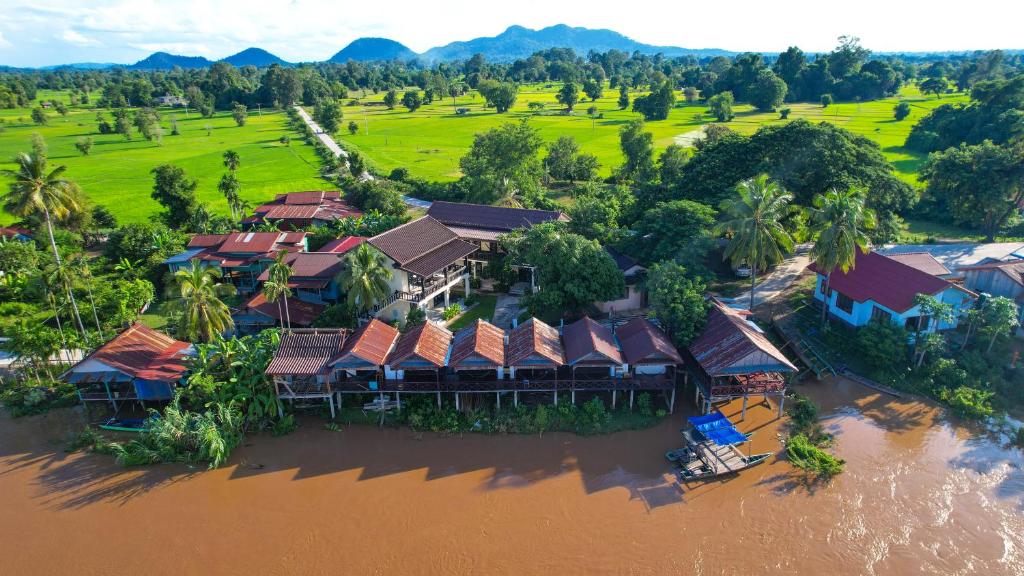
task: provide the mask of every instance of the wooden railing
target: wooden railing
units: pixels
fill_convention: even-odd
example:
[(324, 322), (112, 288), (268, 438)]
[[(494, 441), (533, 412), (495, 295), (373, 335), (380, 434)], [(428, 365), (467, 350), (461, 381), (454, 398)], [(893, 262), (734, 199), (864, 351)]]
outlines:
[(675, 380), (672, 376), (656, 375), (639, 375), (629, 378), (583, 379), (508, 379), (474, 380), (443, 379), (435, 381), (380, 380), (376, 382), (345, 380), (332, 382), (332, 390), (344, 392), (457, 392), (536, 391), (551, 392), (555, 391), (641, 390), (667, 390), (675, 386)]

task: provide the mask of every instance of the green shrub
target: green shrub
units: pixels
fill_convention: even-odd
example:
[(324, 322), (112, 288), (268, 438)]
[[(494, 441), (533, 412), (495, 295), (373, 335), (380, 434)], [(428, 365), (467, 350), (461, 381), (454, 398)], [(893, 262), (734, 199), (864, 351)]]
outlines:
[(991, 403), (993, 393), (966, 386), (961, 386), (954, 389), (943, 389), (940, 393), (940, 399), (948, 404), (953, 411), (960, 417), (974, 419), (983, 419), (993, 415), (993, 409)]
[(887, 372), (906, 365), (906, 357), (907, 345), (910, 335), (906, 329), (891, 322), (874, 321), (858, 330), (856, 336), (856, 346), (860, 357), (871, 367), (877, 369), (885, 369)]
[(786, 444), (787, 457), (794, 466), (815, 474), (821, 478), (829, 478), (842, 472), (845, 461), (837, 458), (817, 446), (806, 436), (802, 434), (797, 434), (790, 437)]
[(443, 318), (445, 321), (449, 321), (460, 315), (463, 312), (461, 307), (458, 303), (454, 303), (447, 307), (443, 311)]
[(543, 405), (539, 405), (534, 412), (533, 421), (533, 425), (537, 432), (542, 435), (545, 430), (547, 430), (550, 424), (550, 416), (547, 408)]
[(74, 406), (79, 402), (75, 386), (61, 381), (30, 381), (20, 380), (7, 382), (0, 391), (0, 401), (13, 417), (41, 414), (53, 409)]
[(576, 420), (576, 429), (579, 434), (595, 434), (604, 431), (606, 426), (611, 421), (611, 416), (606, 409), (604, 403), (600, 397), (596, 396), (584, 404)]
[(638, 395), (637, 400), (637, 408), (640, 415), (648, 417), (653, 415), (652, 403), (651, 398), (649, 393), (644, 392)]

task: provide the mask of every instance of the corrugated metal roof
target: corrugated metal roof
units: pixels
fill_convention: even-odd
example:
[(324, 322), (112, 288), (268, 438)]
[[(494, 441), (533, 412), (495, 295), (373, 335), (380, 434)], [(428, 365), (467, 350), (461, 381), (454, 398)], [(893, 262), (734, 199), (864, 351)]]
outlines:
[(565, 218), (562, 212), (464, 203), (457, 203), (442, 201), (434, 201), (426, 214), (446, 225), (502, 231), (506, 232), (522, 228), (527, 228), (541, 223)]
[(712, 300), (712, 306), (708, 314), (706, 326), (700, 335), (688, 348), (692, 355), (708, 375), (714, 377), (718, 376), (764, 372), (784, 372), (797, 371), (796, 367), (760, 331), (749, 324), (744, 316), (716, 300)]
[(677, 350), (662, 330), (655, 326), (645, 318), (638, 317), (617, 328), (615, 332), (626, 360), (629, 364), (648, 363), (660, 364), (669, 363), (677, 364), (682, 363), (682, 359)]
[(275, 205), (270, 207), (263, 215), (264, 219), (278, 220), (297, 219), (311, 219), (316, 215), (319, 208), (317, 205), (311, 205), (304, 204), (300, 205)]
[(340, 254), (344, 254), (366, 241), (366, 237), (356, 236), (347, 236), (340, 239), (330, 241), (315, 252)]
[[(548, 367), (555, 368), (565, 364), (565, 355), (557, 329), (535, 318), (531, 318), (513, 329), (509, 334), (508, 347), (506, 359), (509, 366), (517, 366), (522, 364), (532, 357), (538, 357), (548, 360)], [(536, 367), (536, 362), (530, 362), (530, 367)]]
[(392, 367), (400, 368), (403, 363), (412, 360), (420, 359), (438, 368), (444, 367), (452, 337), (451, 332), (430, 322), (426, 322), (401, 335), (394, 348), (388, 356), (386, 364)]
[(479, 318), (474, 324), (459, 331), (454, 336), (451, 355), (448, 362), (449, 366), (455, 369), (471, 367), (475, 369), (485, 368), (497, 368), (505, 365), (505, 332), (500, 328)]
[(280, 344), (265, 373), (269, 375), (316, 375), (329, 373), (329, 365), (341, 353), (348, 331), (344, 329), (313, 329), (311, 330), (292, 330), (281, 335)]
[[(186, 342), (179, 341), (139, 323), (135, 323), (85, 358), (79, 365), (89, 360), (96, 360), (134, 378), (166, 382), (174, 382), (180, 379), (187, 369), (182, 357), (184, 351), (191, 345)], [(68, 373), (75, 373), (78, 365)]]
[(885, 254), (885, 256), (926, 273), (936, 276), (943, 276), (952, 273), (933, 256), (927, 252), (906, 252), (904, 253)]
[(570, 365), (584, 363), (596, 363), (619, 364), (623, 363), (623, 358), (611, 330), (587, 316), (583, 318), (564, 327), (562, 332), (566, 361)]
[(323, 200), (325, 196), (325, 191), (305, 191), (303, 192), (294, 192), (278, 195), (276, 199), (277, 202), (290, 205), (313, 205), (320, 204)]
[(354, 356), (368, 363), (378, 366), (384, 365), (388, 354), (394, 346), (399, 336), (399, 331), (395, 328), (375, 318), (355, 332), (347, 341), (337, 362), (343, 360), (349, 356)]
[[(310, 326), (320, 315), (326, 307), (322, 305), (304, 301), (297, 298), (291, 297), (288, 301), (287, 317), (289, 317), (292, 325), (304, 327)], [(274, 319), (280, 322), (284, 314), (284, 301), (269, 303), (263, 293), (259, 292), (243, 305), (242, 309), (251, 312), (255, 312)]]

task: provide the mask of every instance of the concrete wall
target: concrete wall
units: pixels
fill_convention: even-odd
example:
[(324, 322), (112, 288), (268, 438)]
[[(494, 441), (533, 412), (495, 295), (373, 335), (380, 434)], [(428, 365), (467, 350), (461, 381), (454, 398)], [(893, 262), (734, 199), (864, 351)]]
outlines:
[[(864, 326), (871, 321), (873, 310), (877, 308), (889, 314), (895, 323), (902, 326), (910, 318), (917, 317), (920, 313), (919, 307), (915, 306), (904, 312), (898, 313), (876, 302), (870, 300), (863, 302), (854, 301), (850, 313), (836, 307), (839, 292), (833, 289), (828, 301), (829, 311), (833, 316), (842, 320), (853, 326)], [(955, 287), (950, 286), (938, 295), (939, 300), (952, 306), (954, 318), (951, 322), (942, 322), (937, 326), (932, 322), (927, 331), (943, 330), (955, 328), (958, 324), (961, 316), (971, 307), (973, 299), (967, 294)], [(824, 276), (818, 274), (814, 296), (820, 303), (823, 299)]]

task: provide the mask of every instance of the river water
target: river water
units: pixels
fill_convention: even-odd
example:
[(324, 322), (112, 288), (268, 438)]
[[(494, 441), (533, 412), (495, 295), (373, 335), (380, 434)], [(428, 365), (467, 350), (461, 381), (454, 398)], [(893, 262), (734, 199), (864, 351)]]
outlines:
[[(930, 403), (889, 398), (844, 380), (800, 386), (820, 404), (848, 470), (827, 485), (809, 484), (783, 460), (774, 460), (726, 480), (680, 487), (667, 472), (662, 453), (676, 446), (683, 413), (651, 430), (585, 438), (572, 435), (447, 437), (357, 426), (332, 433), (311, 419), (287, 438), (253, 437), (219, 471), (191, 470), (177, 464), (125, 471), (103, 456), (63, 453), (61, 438), (74, 427), (66, 413), (12, 421), (0, 417), (0, 571), (5, 574), (108, 574), (115, 572), (154, 574), (830, 574), (1024, 574), (1024, 474), (1020, 452), (1002, 447), (1001, 440), (956, 426)], [(753, 452), (780, 450), (774, 410), (756, 405), (740, 428), (754, 431)], [(739, 405), (729, 405), (725, 414), (738, 419)]]

